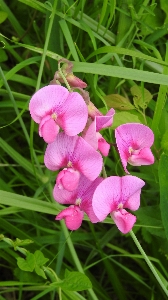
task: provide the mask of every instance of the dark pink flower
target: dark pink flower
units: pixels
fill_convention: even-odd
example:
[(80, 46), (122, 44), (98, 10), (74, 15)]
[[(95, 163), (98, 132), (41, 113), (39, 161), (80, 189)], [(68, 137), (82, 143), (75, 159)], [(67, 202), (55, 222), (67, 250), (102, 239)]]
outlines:
[(64, 130), (66, 134), (70, 136), (74, 136), (81, 132), (84, 128), (86, 124), (88, 116), (88, 112), (87, 107), (82, 97), (79, 93), (75, 92), (70, 92), (65, 88), (61, 86), (57, 85), (50, 85), (42, 88), (35, 93), (32, 97), (30, 101), (29, 108), (31, 116), (35, 122), (39, 124), (39, 135), (46, 141), (44, 142), (50, 143), (54, 141), (59, 131), (60, 127)]
[(108, 156), (110, 145), (103, 137), (98, 131), (99, 131), (104, 128), (109, 127), (111, 126), (113, 121), (113, 117), (115, 113), (114, 109), (110, 109), (108, 113), (104, 116), (104, 115), (95, 116), (94, 119), (89, 126), (83, 133), (82, 137), (96, 150), (98, 149), (104, 156)]
[(95, 150), (81, 137), (77, 136), (71, 137), (66, 135), (65, 133), (61, 132), (57, 136), (54, 142), (48, 145), (45, 152), (44, 161), (47, 168), (53, 171), (60, 170), (58, 169), (65, 168), (59, 173), (57, 183), (60, 188), (71, 190), (71, 184), (75, 187), (77, 187), (80, 176), (80, 174), (84, 174), (88, 179), (92, 181), (96, 179), (99, 175), (101, 171), (102, 167), (102, 158), (100, 154)]
[(72, 230), (76, 230), (81, 226), (84, 214), (84, 212), (80, 210), (80, 208), (79, 207), (75, 205), (72, 205), (62, 211), (57, 215), (55, 219), (57, 220), (61, 220), (64, 219), (65, 221), (65, 223), (68, 229)]
[(93, 194), (96, 188), (103, 180), (104, 179), (99, 177), (92, 181), (88, 180), (85, 176), (81, 175), (77, 189), (72, 192), (65, 190), (59, 189), (58, 185), (56, 184), (54, 188), (53, 193), (54, 199), (58, 202), (62, 204), (71, 204), (70, 206), (62, 211), (57, 215), (56, 220), (59, 220), (64, 219), (67, 227), (71, 230), (75, 230), (79, 228), (81, 225), (83, 219), (84, 213), (85, 212), (88, 216), (91, 222), (94, 223), (98, 222), (99, 220), (96, 216), (93, 211), (92, 204), (92, 200)]
[(93, 210), (95, 214), (100, 221), (103, 221), (109, 213), (120, 231), (125, 234), (129, 232), (133, 226), (136, 221), (136, 217), (130, 213), (129, 213), (124, 209), (127, 208), (133, 210), (133, 211), (138, 209), (140, 205), (140, 198), (141, 188), (145, 185), (144, 181), (134, 176), (129, 175), (121, 177), (117, 176), (112, 176), (105, 179), (99, 185), (96, 189), (93, 196), (92, 202)]
[(134, 123), (129, 123), (121, 125), (115, 129), (115, 133), (116, 141), (121, 160), (123, 166), (126, 173), (129, 173), (126, 167), (127, 167), (127, 163), (128, 163), (134, 166), (149, 165), (154, 163), (154, 157), (150, 149), (154, 141), (154, 135), (151, 129), (148, 127), (142, 124)]

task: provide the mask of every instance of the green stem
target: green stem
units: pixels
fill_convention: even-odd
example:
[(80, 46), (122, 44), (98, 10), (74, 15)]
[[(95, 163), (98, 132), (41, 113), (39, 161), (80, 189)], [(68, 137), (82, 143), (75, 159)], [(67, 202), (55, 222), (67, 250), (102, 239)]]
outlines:
[(130, 234), (140, 252), (142, 256), (146, 262), (156, 279), (163, 290), (168, 297), (168, 291), (158, 274), (153, 265), (149, 259), (145, 252), (141, 246), (133, 231), (131, 229)]
[[(59, 221), (61, 222), (61, 226), (66, 240), (71, 254), (74, 261), (77, 269), (78, 269), (78, 271), (84, 274), (85, 274), (83, 269), (76, 252), (71, 239), (67, 228), (65, 224), (64, 220)], [(93, 300), (98, 300), (98, 298), (97, 297), (92, 289), (88, 289), (88, 291)]]
[(64, 81), (64, 82), (66, 86), (69, 91), (70, 92), (71, 92), (71, 88), (68, 82), (61, 69), (60, 62), (58, 64), (58, 69), (61, 76)]

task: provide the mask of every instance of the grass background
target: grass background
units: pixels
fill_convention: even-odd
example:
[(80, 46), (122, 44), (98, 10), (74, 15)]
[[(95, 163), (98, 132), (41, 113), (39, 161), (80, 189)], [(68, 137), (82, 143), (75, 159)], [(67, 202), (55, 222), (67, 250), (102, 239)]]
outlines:
[[(168, 171), (168, 103), (167, 99), (168, 65), (167, 35), (168, 23), (168, 4), (164, 1), (104, 0), (54, 1), (18, 0), (7, 1), (0, 0), (1, 45), (0, 52), (0, 124), (1, 128), (0, 133), (0, 226), (1, 230), (0, 255), (1, 276), (0, 289), (0, 299), (66, 299), (98, 299), (102, 300), (111, 299), (117, 300), (134, 299), (160, 300), (167, 299), (168, 275), (167, 269), (168, 247), (168, 198), (167, 193)], [(155, 156), (155, 165), (134, 168), (129, 166), (130, 173), (146, 181), (141, 198), (141, 208), (136, 212), (137, 220), (134, 231), (148, 258), (152, 263), (165, 289), (161, 288), (134, 242), (130, 234), (122, 235), (112, 223), (109, 217), (102, 223), (92, 224), (85, 219), (80, 229), (75, 232), (68, 232), (63, 222), (55, 222), (55, 216), (62, 208), (53, 200), (52, 193), (56, 173), (51, 172), (44, 167), (43, 158), (46, 145), (38, 135), (38, 126), (31, 121), (28, 106), (30, 98), (34, 92), (51, 81), (58, 66), (58, 60), (63, 57), (73, 62), (75, 75), (87, 82), (91, 100), (103, 113), (113, 106), (116, 112), (112, 128), (102, 133), (109, 142), (114, 143), (114, 127), (127, 122), (138, 122), (149, 126), (155, 133), (155, 143), (152, 149)], [(36, 270), (28, 271), (18, 268), (18, 258), (24, 258), (26, 253), (35, 253), (39, 249), (48, 260), (43, 269), (46, 278)], [(115, 148), (111, 148), (109, 157), (104, 159), (107, 175), (125, 175)], [(92, 283), (92, 288), (87, 284), (82, 292), (77, 283), (75, 287), (68, 288), (68, 284), (75, 284), (79, 275), (65, 282), (66, 287), (57, 283), (65, 278), (65, 269), (72, 272), (77, 271), (85, 273)], [(25, 242), (16, 241), (17, 238)]]

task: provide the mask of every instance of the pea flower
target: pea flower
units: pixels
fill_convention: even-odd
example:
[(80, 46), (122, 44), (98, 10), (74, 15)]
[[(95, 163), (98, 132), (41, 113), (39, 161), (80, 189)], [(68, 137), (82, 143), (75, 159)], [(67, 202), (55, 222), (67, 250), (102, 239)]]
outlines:
[(115, 129), (115, 134), (117, 146), (120, 156), (123, 167), (125, 172), (129, 174), (129, 173), (126, 167), (127, 167), (127, 163), (128, 163), (134, 166), (149, 165), (154, 163), (154, 157), (152, 153), (150, 148), (152, 145), (154, 141), (154, 135), (151, 129), (148, 127), (142, 124), (136, 123), (129, 123), (121, 125)]
[(42, 88), (35, 93), (32, 97), (29, 104), (29, 108), (31, 116), (35, 122), (39, 124), (39, 135), (43, 138), (46, 143), (50, 143), (54, 141), (61, 127), (65, 132), (68, 136), (74, 136), (81, 132), (84, 128), (87, 122), (88, 114), (87, 106), (84, 101), (82, 97), (79, 93), (75, 92), (70, 92), (64, 87), (57, 85), (49, 85)]
[(102, 167), (102, 156), (87, 143), (82, 137), (78, 136), (71, 137), (66, 135), (63, 131), (57, 135), (57, 136), (54, 142), (49, 144), (47, 146), (44, 158), (44, 162), (47, 168), (54, 171), (64, 168), (58, 175), (57, 182), (58, 188), (67, 190), (72, 191), (77, 188), (79, 180), (81, 174), (85, 175), (90, 181), (94, 181), (99, 175), (101, 171)]
[(138, 209), (140, 205), (140, 198), (141, 188), (145, 185), (144, 181), (134, 176), (128, 175), (122, 177), (116, 176), (112, 176), (105, 179), (99, 184), (94, 193), (92, 201), (93, 210), (95, 214), (100, 221), (103, 221), (109, 213), (120, 231), (125, 234), (131, 230), (133, 226), (136, 221), (136, 217), (130, 213), (125, 210), (125, 207), (134, 211)]
[(109, 110), (109, 111), (105, 116), (103, 115), (95, 116), (93, 121), (91, 121), (91, 123), (87, 129), (83, 131), (82, 137), (96, 150), (98, 149), (104, 156), (108, 156), (110, 145), (103, 137), (99, 132), (101, 129), (106, 128), (111, 126), (113, 121), (113, 117), (115, 113), (114, 109), (113, 108)]
[(70, 206), (66, 208), (62, 211), (56, 216), (56, 220), (59, 220), (64, 219), (66, 225), (68, 229), (72, 230), (76, 230), (81, 226), (84, 215), (84, 211), (87, 214), (91, 222), (94, 223), (99, 222), (99, 220), (96, 216), (93, 211), (92, 204), (92, 200), (93, 194), (96, 188), (103, 180), (104, 179), (99, 177), (92, 181), (88, 180), (85, 176), (81, 175), (77, 189), (75, 191), (71, 192), (64, 190), (59, 189), (56, 183), (53, 193), (54, 199), (58, 202), (62, 204), (70, 204)]

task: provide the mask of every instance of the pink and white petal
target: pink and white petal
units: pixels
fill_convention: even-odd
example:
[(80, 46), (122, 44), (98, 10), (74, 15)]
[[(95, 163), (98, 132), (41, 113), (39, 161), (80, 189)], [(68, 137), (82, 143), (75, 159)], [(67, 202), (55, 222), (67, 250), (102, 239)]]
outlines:
[(61, 108), (59, 112), (57, 120), (57, 124), (64, 130), (66, 134), (70, 136), (74, 136), (80, 133), (84, 128), (86, 124), (88, 117), (88, 111), (87, 106), (84, 100), (80, 94), (76, 92), (71, 92), (67, 98), (65, 103), (64, 104)]
[(48, 85), (38, 90), (32, 97), (29, 104), (29, 108), (32, 119), (37, 123), (40, 123), (42, 118), (47, 115), (56, 112), (59, 107), (64, 105), (64, 103), (69, 95), (69, 91), (64, 87), (57, 85)]
[(108, 214), (116, 210), (120, 202), (121, 196), (121, 186), (122, 180), (121, 182), (121, 177), (117, 176), (112, 176), (105, 179), (99, 184), (94, 193), (93, 196), (92, 202), (93, 210), (95, 214), (100, 221), (104, 220)]
[(53, 196), (56, 201), (61, 204), (75, 204), (76, 200), (78, 197), (78, 191), (76, 190), (72, 192), (68, 191), (67, 190), (58, 188), (58, 186), (56, 183), (53, 190)]
[(88, 129), (87, 130), (84, 134), (82, 134), (83, 139), (89, 144), (96, 150), (98, 149), (98, 143), (96, 129), (96, 120), (94, 120), (90, 125)]
[(116, 127), (115, 131), (115, 134), (116, 142), (120, 157), (121, 161), (122, 164), (125, 172), (129, 174), (129, 173), (126, 167), (127, 167), (127, 163), (128, 159), (130, 157), (129, 148), (130, 144), (131, 146), (131, 141), (129, 138), (128, 141), (123, 140), (122, 136), (120, 135), (120, 131), (119, 133)]
[(150, 148), (152, 145), (154, 141), (154, 135), (151, 129), (148, 127), (142, 124), (136, 123), (129, 123), (121, 125), (120, 126), (116, 128), (117, 136), (121, 136), (119, 137), (135, 150), (145, 148)]
[(65, 168), (58, 174), (56, 183), (59, 189), (64, 189), (70, 192), (72, 192), (77, 189), (79, 181), (80, 175), (81, 174), (77, 171), (71, 168)]
[(97, 116), (95, 117), (96, 121), (96, 131), (99, 131), (104, 128), (111, 127), (111, 126), (113, 122), (113, 117), (115, 113), (115, 111), (112, 107), (105, 116), (101, 115), (103, 116)]
[(129, 157), (128, 162), (130, 164), (134, 166), (149, 165), (154, 163), (154, 157), (151, 150), (148, 148), (144, 148), (140, 150), (139, 154), (133, 154)]
[(92, 203), (92, 199), (86, 199), (88, 200), (84, 199), (86, 200), (82, 201), (82, 205), (80, 206), (81, 210), (85, 212), (88, 216), (90, 220), (92, 223), (96, 223), (100, 221), (99, 220), (95, 214), (93, 210)]
[(68, 229), (72, 230), (76, 230), (81, 226), (84, 214), (79, 208), (80, 207), (74, 206), (76, 205), (71, 205), (71, 206), (65, 209), (58, 214), (55, 219), (58, 220), (62, 220), (63, 218)]
[(141, 189), (145, 184), (145, 182), (139, 178), (135, 176), (128, 175), (126, 176), (121, 177), (122, 182), (121, 197), (121, 203), (122, 203), (124, 208), (127, 208), (132, 210), (136, 210), (139, 208), (140, 204), (140, 199)]
[(108, 156), (110, 148), (110, 144), (108, 143), (107, 142), (102, 136), (101, 134), (97, 132), (98, 144), (98, 149), (102, 154), (104, 156)]
[(99, 175), (102, 169), (103, 160), (101, 155), (81, 137), (79, 137), (77, 142), (76, 145), (75, 151), (73, 154), (73, 160), (74, 164), (73, 165), (74, 169), (78, 170), (90, 180), (92, 181), (96, 179)]
[(132, 228), (134, 225), (136, 221), (136, 217), (130, 213), (129, 213), (124, 209), (116, 211), (112, 213), (111, 212), (111, 216), (119, 230), (124, 234), (128, 233)]
[(71, 161), (73, 153), (74, 152), (76, 148), (76, 144), (79, 138), (78, 136), (71, 137), (66, 135), (66, 134), (62, 132), (58, 134), (54, 142), (48, 145), (45, 152), (44, 158), (44, 162), (47, 168), (53, 171), (55, 171), (61, 168), (67, 167), (68, 162)]
[(99, 220), (96, 216), (93, 210), (92, 204), (92, 200), (94, 192), (97, 187), (104, 179), (100, 177), (98, 177), (92, 182), (90, 182), (90, 186), (88, 186), (86, 190), (84, 186), (83, 193), (81, 196), (81, 203), (80, 208), (87, 214), (89, 218), (92, 223), (96, 223), (100, 221)]
[(59, 129), (59, 127), (51, 117), (49, 119), (44, 122), (43, 121), (44, 117), (40, 123), (39, 128), (39, 135), (43, 138), (46, 143), (50, 143), (54, 142), (54, 139), (55, 141), (57, 135), (58, 135), (60, 127)]

